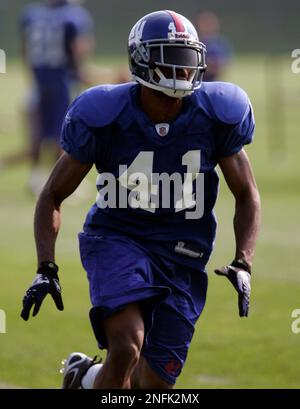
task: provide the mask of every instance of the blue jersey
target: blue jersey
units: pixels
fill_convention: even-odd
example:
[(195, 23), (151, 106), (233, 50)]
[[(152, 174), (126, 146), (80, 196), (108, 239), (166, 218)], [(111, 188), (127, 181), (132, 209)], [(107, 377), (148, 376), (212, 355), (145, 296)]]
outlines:
[(71, 47), (74, 40), (77, 36), (88, 34), (92, 31), (92, 21), (89, 14), (85, 9), (78, 5), (72, 5), (62, 0), (57, 6), (49, 6), (41, 4), (32, 4), (25, 8), (20, 20), (21, 30), (25, 45), (25, 52), (28, 63), (31, 67), (39, 84), (48, 83), (64, 84), (74, 77), (74, 65)]
[[(78, 97), (71, 106), (64, 122), (61, 143), (64, 150), (81, 163), (94, 163), (99, 173), (97, 184), (98, 193), (96, 201), (88, 213), (84, 227), (85, 233), (92, 235), (110, 234), (128, 236), (140, 242), (152, 251), (182, 263), (204, 270), (212, 250), (216, 232), (216, 221), (213, 210), (217, 198), (219, 179), (215, 168), (219, 158), (235, 154), (252, 141), (254, 129), (254, 119), (251, 105), (245, 92), (233, 84), (219, 82), (205, 83), (190, 96), (183, 99), (183, 107), (179, 116), (170, 124), (154, 124), (142, 110), (139, 104), (140, 85), (132, 83), (120, 85), (109, 85), (96, 87), (88, 90)], [(107, 189), (108, 185), (117, 193), (113, 193)]]

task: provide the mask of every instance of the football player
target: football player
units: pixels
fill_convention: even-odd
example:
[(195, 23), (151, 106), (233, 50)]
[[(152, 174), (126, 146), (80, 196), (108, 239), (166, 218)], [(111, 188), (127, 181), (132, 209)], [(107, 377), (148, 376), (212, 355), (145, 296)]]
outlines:
[(21, 316), (27, 321), (33, 306), (33, 317), (37, 314), (46, 295), (51, 294), (59, 310), (64, 310), (55, 255), (55, 242), (60, 226), (60, 212), (62, 201), (73, 192), (94, 165), (99, 173), (97, 180), (98, 195), (95, 203), (90, 210), (79, 238), (81, 259), (88, 276), (91, 300), (90, 319), (99, 347), (109, 351), (103, 365), (81, 353), (72, 353), (65, 362), (63, 388), (172, 388), (184, 365), (196, 323), (205, 305), (207, 286), (206, 265), (211, 254), (216, 232), (216, 220), (213, 210), (217, 197), (219, 181), (216, 166), (220, 166), (236, 203), (234, 222), (236, 249), (232, 263), (215, 271), (230, 280), (238, 294), (239, 316), (248, 317), (251, 269), (260, 216), (260, 199), (249, 161), (243, 147), (252, 141), (254, 129), (253, 111), (246, 93), (236, 85), (221, 82), (209, 83), (201, 82), (205, 69), (205, 45), (199, 41), (195, 28), (188, 19), (172, 11), (159, 11), (148, 14), (136, 23), (130, 32), (128, 46), (130, 69), (135, 81), (127, 84), (99, 86), (84, 92), (71, 106), (65, 119), (61, 142), (64, 150), (38, 200), (34, 221), (38, 261), (37, 275), (24, 297)]
[(198, 31), (198, 35), (205, 44), (207, 48), (207, 53), (206, 57), (207, 67), (204, 78), (204, 81), (216, 81), (221, 79), (224, 75), (233, 55), (231, 46), (227, 38), (226, 38), (220, 34), (220, 22), (216, 14), (210, 11), (205, 11), (200, 13), (196, 17), (196, 27)]
[(26, 7), (21, 16), (20, 21), (23, 56), (32, 78), (32, 84), (29, 94), (26, 98), (25, 105), (26, 126), (29, 132), (29, 146), (26, 151), (8, 156), (1, 161), (3, 167), (16, 163), (29, 158), (33, 167), (29, 185), (33, 193), (38, 192), (40, 188), (41, 171), (38, 167), (40, 162), (41, 148), (43, 143), (47, 144), (55, 154), (55, 161), (61, 152), (59, 144), (60, 132), (66, 112), (71, 101), (73, 92), (78, 95), (80, 82), (87, 82), (81, 66), (91, 51), (93, 43), (92, 32), (92, 18), (86, 9), (70, 0), (48, 0), (43, 3), (32, 4)]

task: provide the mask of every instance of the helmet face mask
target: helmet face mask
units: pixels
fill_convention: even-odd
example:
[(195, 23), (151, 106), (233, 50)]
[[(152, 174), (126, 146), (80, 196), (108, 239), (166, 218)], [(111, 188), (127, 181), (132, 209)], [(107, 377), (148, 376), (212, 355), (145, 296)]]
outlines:
[(205, 62), (205, 53), (206, 49), (205, 45), (198, 40), (196, 31), (192, 24), (184, 17), (173, 12), (165, 11), (152, 13), (139, 20), (131, 31), (129, 38), (129, 44), (128, 48), (130, 69), (135, 80), (145, 86), (162, 92), (171, 97), (180, 98), (192, 94), (194, 90), (200, 87), (203, 75), (206, 67)]

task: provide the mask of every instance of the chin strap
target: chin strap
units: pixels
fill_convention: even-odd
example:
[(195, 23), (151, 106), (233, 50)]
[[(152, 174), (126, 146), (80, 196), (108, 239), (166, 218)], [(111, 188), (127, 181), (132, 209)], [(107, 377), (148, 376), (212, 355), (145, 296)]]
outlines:
[(146, 81), (136, 76), (133, 76), (133, 79), (142, 85), (146, 86), (147, 87), (161, 92), (170, 97), (180, 99), (193, 93), (195, 89), (199, 88), (200, 87), (195, 88), (192, 90), (178, 90), (171, 88), (166, 88), (162, 86), (153, 84)]

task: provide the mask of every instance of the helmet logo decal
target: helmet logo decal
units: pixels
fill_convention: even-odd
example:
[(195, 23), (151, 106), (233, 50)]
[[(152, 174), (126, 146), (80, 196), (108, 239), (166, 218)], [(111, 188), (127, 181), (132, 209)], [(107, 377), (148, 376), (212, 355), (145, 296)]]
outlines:
[(158, 123), (160, 124), (156, 124), (155, 127), (158, 134), (158, 135), (162, 137), (167, 135), (169, 132), (170, 125), (167, 123)]
[(176, 37), (176, 28), (174, 22), (172, 22), (168, 25), (170, 26), (168, 27), (170, 32), (168, 34), (168, 38), (171, 39), (175, 39)]
[(146, 20), (144, 20), (139, 22), (135, 25), (130, 33), (129, 38), (130, 41), (135, 41), (136, 44), (138, 44), (142, 39), (144, 27), (146, 23)]
[(184, 20), (176, 13), (172, 11), (168, 11), (168, 12), (171, 16), (173, 20), (174, 21), (169, 24), (169, 28), (170, 32), (168, 36), (170, 40), (175, 39), (188, 39), (192, 36), (191, 35), (188, 31)]

